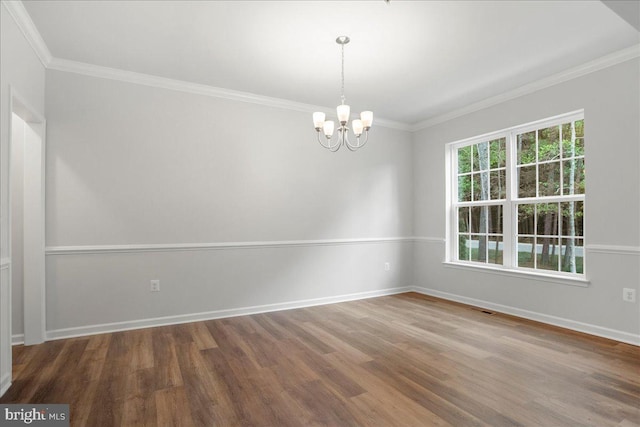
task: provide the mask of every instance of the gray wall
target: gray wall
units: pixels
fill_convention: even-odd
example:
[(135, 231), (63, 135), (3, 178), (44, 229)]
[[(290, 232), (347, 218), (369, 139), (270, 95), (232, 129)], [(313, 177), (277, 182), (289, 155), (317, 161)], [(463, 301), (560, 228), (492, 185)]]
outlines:
[[(570, 322), (566, 326), (587, 325), (597, 333), (639, 334), (638, 305), (621, 302), (622, 287), (638, 288), (640, 238), (638, 60), (630, 61), (413, 133), (374, 126), (370, 145), (358, 153), (328, 153), (316, 144), (309, 114), (49, 70), (46, 74), (46, 109), (44, 68), (2, 6), (0, 120), (1, 187), (0, 254), (3, 260), (0, 292), (7, 296), (9, 284), (7, 221), (8, 208), (9, 84), (38, 112), (47, 112), (47, 329), (53, 337), (116, 328), (157, 323), (161, 317), (182, 321), (201, 313), (229, 314), (337, 299), (351, 295), (373, 295), (412, 285), (426, 291), (474, 302), (478, 301)], [(584, 107), (587, 130), (587, 233), (589, 286), (584, 288), (535, 280), (444, 267), (445, 189), (444, 159), (445, 143)], [(0, 299), (0, 329), (8, 327), (8, 298)], [(186, 245), (188, 250), (153, 249), (153, 244)], [(161, 293), (149, 293), (150, 279), (161, 279)], [(250, 241), (265, 245), (222, 247), (225, 243)], [(6, 332), (0, 339), (1, 356), (8, 354)], [(22, 318), (22, 306), (13, 306), (15, 318)], [(428, 237), (415, 243), (404, 237)], [(19, 322), (15, 322), (14, 334), (21, 334)], [(391, 271), (384, 271), (384, 262), (391, 262)], [(0, 364), (6, 374), (6, 356)], [(136, 246), (123, 251), (122, 245)]]
[[(638, 304), (622, 302), (623, 287), (639, 289), (640, 203), (639, 183), (640, 137), (639, 119), (640, 115), (639, 60), (635, 59), (449, 121), (417, 132), (414, 136), (414, 201), (415, 235), (429, 238), (415, 244), (414, 284), (436, 294), (443, 294), (470, 302), (484, 301), (531, 317), (552, 320), (575, 327), (582, 323), (583, 329), (598, 333), (619, 332), (631, 339), (640, 332), (640, 313)], [(446, 143), (584, 108), (585, 117), (587, 185), (586, 212), (587, 276), (591, 283), (587, 288), (476, 271), (462, 270), (443, 265), (445, 250), (442, 240), (445, 236), (445, 149)]]
[[(47, 330), (52, 331), (106, 323), (130, 321), (380, 291), (412, 284), (412, 242), (339, 242), (321, 246), (305, 241), (409, 237), (413, 234), (412, 147), (410, 133), (376, 126), (367, 147), (359, 152), (328, 153), (315, 140), (310, 114), (49, 70), (46, 83), (47, 147), (47, 245), (50, 249), (74, 247), (75, 254), (50, 253), (47, 257)], [(90, 247), (110, 248), (114, 245), (198, 244), (259, 241), (305, 243), (301, 246), (275, 244), (269, 247), (156, 252), (142, 249), (129, 253), (93, 253)], [(161, 292), (149, 293), (149, 279), (161, 279)], [(384, 271), (384, 262), (391, 262), (391, 271)]]
[[(4, 6), (0, 7), (0, 259), (1, 263), (0, 274), (0, 394), (8, 384), (11, 371), (11, 363), (10, 294), (11, 278), (9, 224), (9, 157), (11, 109), (10, 88), (22, 98), (23, 102), (40, 114), (44, 113), (44, 96), (45, 74), (43, 66)], [(13, 316), (21, 318), (21, 306)], [(13, 291), (19, 295), (22, 290), (18, 288)]]

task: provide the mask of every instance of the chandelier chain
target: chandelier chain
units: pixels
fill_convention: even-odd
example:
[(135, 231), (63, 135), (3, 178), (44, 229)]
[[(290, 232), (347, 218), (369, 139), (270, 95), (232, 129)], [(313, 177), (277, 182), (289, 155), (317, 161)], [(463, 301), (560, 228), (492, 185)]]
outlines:
[(341, 44), (341, 65), (342, 63), (341, 72), (341, 99), (343, 105), (345, 103), (344, 86), (344, 44)]

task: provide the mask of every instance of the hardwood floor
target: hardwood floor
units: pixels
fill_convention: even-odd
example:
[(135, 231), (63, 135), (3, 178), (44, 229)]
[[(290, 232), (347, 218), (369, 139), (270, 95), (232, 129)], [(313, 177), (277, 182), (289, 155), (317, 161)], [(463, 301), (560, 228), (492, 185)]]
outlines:
[(412, 293), (393, 296), (316, 307), (48, 342), (39, 346), (14, 346), (14, 382), (0, 403), (70, 403), (73, 426), (304, 426), (308, 425), (353, 426), (640, 426), (640, 348), (504, 315), (487, 313), (475, 308)]

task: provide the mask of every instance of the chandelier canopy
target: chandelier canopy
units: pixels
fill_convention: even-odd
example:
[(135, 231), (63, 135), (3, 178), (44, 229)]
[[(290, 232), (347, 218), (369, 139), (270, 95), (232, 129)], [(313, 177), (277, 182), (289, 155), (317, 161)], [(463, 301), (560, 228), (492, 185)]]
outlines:
[[(348, 126), (350, 111), (350, 106), (345, 104), (344, 85), (344, 46), (350, 42), (350, 38), (346, 36), (339, 36), (335, 42), (341, 46), (341, 58), (342, 62), (341, 75), (341, 104), (337, 108), (337, 113), (339, 125), (337, 138), (334, 143), (332, 139), (335, 130), (335, 123), (331, 120), (325, 120), (325, 113), (321, 112), (317, 112), (313, 113), (313, 121), (317, 136), (318, 142), (325, 148), (333, 152), (338, 151), (342, 146), (346, 146), (349, 150), (354, 151), (364, 146), (368, 140), (368, 132), (372, 125), (373, 115), (373, 111), (364, 111), (360, 113), (360, 119), (354, 119), (352, 122), (352, 130), (355, 137), (355, 142), (351, 143), (348, 138)], [(364, 139), (360, 139), (364, 131)]]

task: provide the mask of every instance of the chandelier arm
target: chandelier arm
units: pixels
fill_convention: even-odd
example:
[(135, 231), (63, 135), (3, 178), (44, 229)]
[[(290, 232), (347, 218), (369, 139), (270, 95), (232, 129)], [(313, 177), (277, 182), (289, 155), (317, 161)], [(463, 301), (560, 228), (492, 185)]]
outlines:
[(317, 139), (321, 146), (326, 149), (330, 150), (332, 152), (337, 152), (341, 145), (341, 140), (339, 136), (338, 137), (335, 145), (330, 144), (332, 140), (330, 137), (329, 139), (325, 138), (327, 140), (327, 144), (326, 145), (322, 142), (322, 138), (319, 131), (318, 133), (317, 131)]
[(329, 145), (325, 145), (322, 141), (321, 134), (320, 136), (320, 131), (317, 131), (317, 139), (320, 144), (323, 148), (329, 149), (330, 147)]
[(348, 148), (352, 151), (355, 151), (363, 147), (367, 143), (368, 139), (368, 131), (365, 131), (365, 135), (364, 142), (360, 143), (360, 137), (356, 137), (357, 145), (352, 145), (347, 139), (347, 144)]
[(336, 152), (340, 149), (342, 145), (344, 145), (343, 131), (342, 127), (338, 129), (338, 131), (337, 140), (335, 145), (334, 146), (329, 148), (330, 152)]
[(335, 145), (331, 145), (332, 138), (326, 138), (325, 136), (326, 141), (326, 145), (322, 142), (322, 138), (319, 134), (318, 137), (318, 141), (323, 148), (328, 149), (332, 151), (335, 151), (334, 147), (339, 146), (339, 140)]
[(365, 131), (365, 135), (364, 142), (362, 142), (359, 146), (359, 148), (361, 148), (365, 146), (368, 141), (368, 131), (369, 130)]
[(346, 139), (345, 137), (345, 144), (350, 151), (355, 151), (361, 147), (358, 145), (352, 145), (347, 137)]
[(357, 151), (359, 147), (353, 146), (352, 146), (349, 144), (345, 144), (350, 151), (353, 152)]

